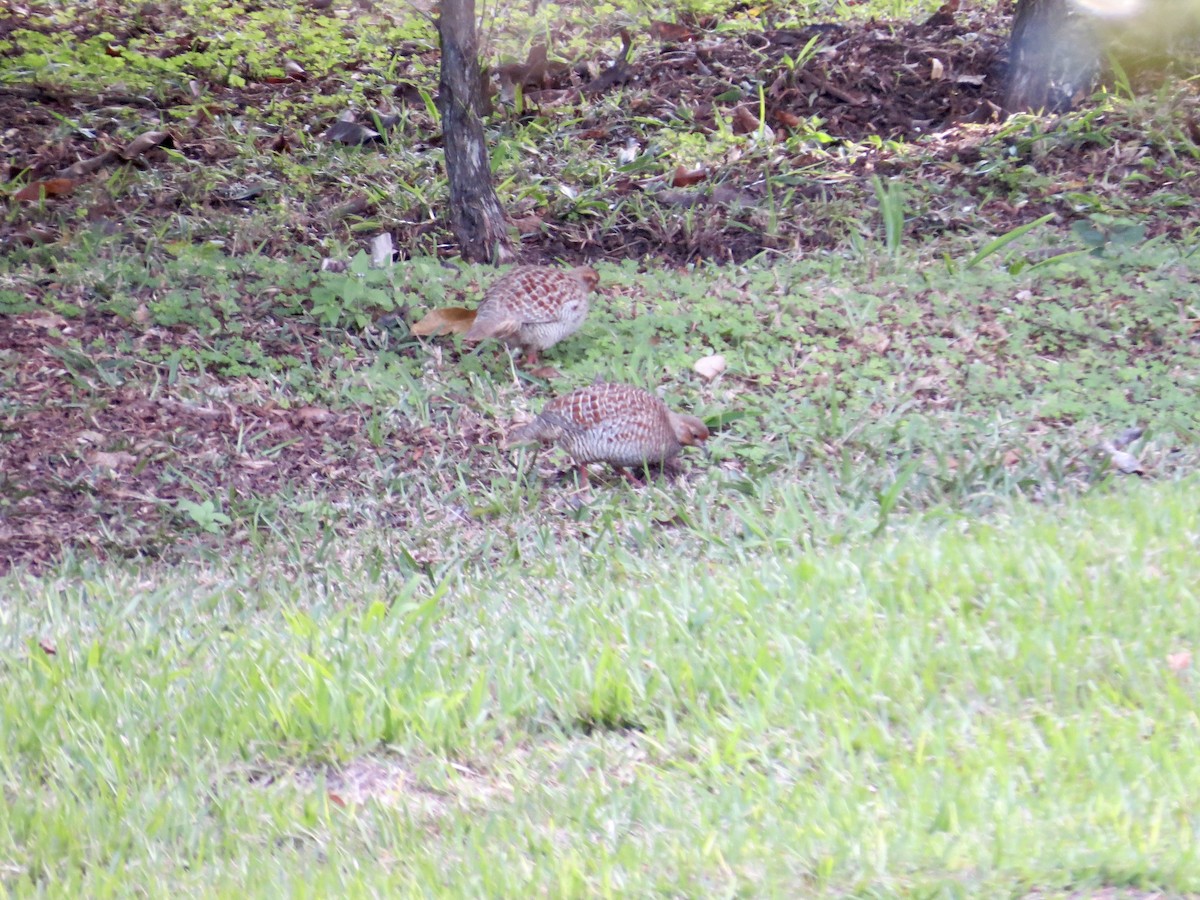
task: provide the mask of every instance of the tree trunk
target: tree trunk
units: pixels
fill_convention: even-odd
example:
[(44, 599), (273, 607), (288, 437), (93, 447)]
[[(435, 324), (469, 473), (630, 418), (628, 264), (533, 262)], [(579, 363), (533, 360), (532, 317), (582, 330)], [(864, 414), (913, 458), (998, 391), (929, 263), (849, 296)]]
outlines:
[(501, 262), (511, 258), (505, 214), (493, 187), (480, 114), (483, 104), (482, 82), (478, 54), (474, 0), (443, 0), (438, 25), (441, 48), (441, 57), (438, 106), (442, 121), (445, 159), (449, 184), (451, 227), (463, 257), (471, 262)]
[(1010, 66), (1008, 74), (1005, 107), (1009, 112), (1030, 111), (1065, 112), (1092, 90), (1099, 69), (1098, 44), (1087, 16), (1071, 10), (1067, 0), (1017, 0), (1010, 41)]

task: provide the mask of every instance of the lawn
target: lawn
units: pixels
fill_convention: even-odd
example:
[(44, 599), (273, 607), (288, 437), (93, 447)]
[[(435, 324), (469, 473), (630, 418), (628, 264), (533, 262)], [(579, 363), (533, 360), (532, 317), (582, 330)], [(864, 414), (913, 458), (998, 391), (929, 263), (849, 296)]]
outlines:
[(609, 531), (556, 547), (522, 534), (519, 557), (500, 567), (458, 566), (433, 579), (403, 569), (403, 534), (371, 532), (314, 555), (279, 551), (179, 567), (92, 568), (43, 579), (10, 577), (4, 585), (3, 807), (0, 845), (5, 887), (15, 894), (319, 894), (575, 895), (1035, 896), (1157, 896), (1200, 890), (1195, 834), (1196, 737), (1195, 622), (1200, 621), (1200, 487), (1194, 478), (1168, 486), (1124, 485), (1043, 511), (1020, 504), (985, 521), (948, 513), (910, 518), (888, 534), (835, 547), (796, 542), (712, 541), (706, 555), (680, 554), (659, 537), (614, 521)]

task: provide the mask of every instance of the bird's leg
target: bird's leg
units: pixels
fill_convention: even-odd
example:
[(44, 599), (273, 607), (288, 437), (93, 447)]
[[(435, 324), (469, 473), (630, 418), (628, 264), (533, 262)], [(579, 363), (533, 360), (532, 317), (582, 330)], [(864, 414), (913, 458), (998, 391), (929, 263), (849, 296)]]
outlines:
[[(529, 473), (536, 473), (538, 457), (541, 449), (540, 441), (531, 451)], [(513, 464), (518, 476), (521, 474), (520, 464), (518, 459), (514, 459)]]
[(644, 482), (640, 480), (631, 472), (627, 468), (619, 466), (615, 466), (616, 471), (622, 475), (634, 485), (638, 487), (644, 487)]
[(586, 464), (580, 464), (577, 466), (579, 486), (578, 490), (569, 496), (567, 501), (571, 508), (577, 511), (581, 509), (592, 500), (592, 494), (588, 478), (588, 472)]
[(523, 362), (527, 367), (536, 367), (539, 361), (538, 350), (531, 347), (526, 349)]

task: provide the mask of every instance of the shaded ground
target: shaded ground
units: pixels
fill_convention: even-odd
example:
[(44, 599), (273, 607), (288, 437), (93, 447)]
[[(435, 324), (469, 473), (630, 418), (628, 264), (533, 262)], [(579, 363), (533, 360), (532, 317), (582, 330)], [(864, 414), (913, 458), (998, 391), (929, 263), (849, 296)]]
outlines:
[[(1182, 233), (1196, 226), (1196, 153), (1180, 159), (1170, 144), (1200, 138), (1200, 113), (1189, 95), (1151, 129), (1110, 122), (1000, 124), (1010, 14), (1002, 7), (940, 12), (924, 22), (827, 24), (727, 33), (692, 23), (654, 23), (649, 32), (632, 36), (631, 57), (623, 61), (613, 35), (596, 36), (605, 53), (564, 62), (535, 45), (527, 61), (496, 67), (490, 138), (520, 151), (501, 151), (498, 173), (525, 259), (635, 258), (743, 260), (765, 250), (808, 250), (839, 245), (857, 231), (864, 203), (874, 204), (874, 175), (920, 185), (909, 197), (908, 237), (1006, 230), (1051, 211), (1069, 222), (1098, 207), (1124, 209), (1153, 194), (1149, 235)], [(326, 252), (365, 233), (388, 231), (401, 253), (455, 253), (443, 205), (438, 126), (424, 103), (436, 88), (437, 49), (414, 41), (393, 48), (394, 75), (363, 79), (351, 60), (319, 76), (246, 74), (237, 87), (204, 80), (196, 48), (211, 50), (194, 32), (172, 36), (173, 19), (145, 16), (134, 31), (99, 15), (80, 20), (78, 40), (88, 41), (105, 25), (115, 31), (111, 53), (161, 27), (160, 54), (192, 88), (160, 92), (90, 91), (76, 81), (0, 84), (0, 148), (29, 198), (48, 193), (46, 209), (30, 204), (0, 224), (0, 247), (52, 245), (83, 220), (109, 233), (137, 222), (131, 242), (161, 222), (196, 239), (220, 238), (235, 252), (294, 253), (298, 243)], [(361, 102), (356, 123), (331, 142), (335, 117), (353, 103), (337, 99), (353, 85)], [(113, 176), (123, 168), (142, 173), (147, 185), (132, 193)]]
[[(220, 497), (224, 509), (293, 491), (318, 490), (333, 499), (369, 490), (383, 457), (403, 471), (496, 437), (495, 426), (462, 409), (451, 431), (398, 425), (381, 447), (368, 441), (363, 412), (308, 406), (282, 408), (255, 379), (216, 374), (194, 396), (160, 387), (164, 368), (146, 355), (195, 343), (189, 327), (155, 328), (152, 290), (132, 297), (129, 318), (99, 308), (104, 297), (85, 291), (64, 302), (61, 260), (86, 249), (80, 234), (138, 252), (172, 240), (189, 247), (220, 240), (226, 252), (295, 259), (313, 267), (321, 255), (339, 256), (377, 232), (391, 235), (400, 255), (455, 252), (436, 193), (411, 196), (387, 181), (364, 185), (345, 173), (369, 170), (373, 179), (439, 171), (439, 136), (420, 92), (431, 87), (437, 52), (417, 41), (395, 47), (393, 77), (365, 90), (386, 118), (358, 118), (383, 134), (361, 147), (325, 141), (339, 94), (358, 68), (352, 61), (322, 76), (284, 74), (158, 93), (89, 88), (87, 80), (0, 82), (0, 145), (13, 198), (0, 226), (0, 249), (21, 262), (0, 286), (0, 336), (0, 572), (16, 561), (38, 563), (79, 545), (101, 553), (156, 553), (178, 540), (180, 530), (216, 530), (202, 499)], [(658, 23), (635, 39), (628, 63), (602, 54), (557, 65), (537, 55), (498, 71), (491, 137), (531, 142), (526, 129), (548, 122), (546, 144), (507, 164), (517, 180), (509, 203), (525, 260), (653, 257), (658, 265), (746, 259), (767, 250), (793, 252), (838, 246), (876, 226), (875, 176), (906, 185), (905, 240), (952, 234), (996, 236), (1050, 212), (1065, 226), (1096, 215), (1138, 218), (1137, 239), (1187, 235), (1200, 224), (1199, 105), (1184, 91), (1158, 120), (1134, 123), (1094, 118), (1004, 124), (999, 116), (1009, 17), (1003, 8), (940, 13), (926, 22), (819, 25), (732, 34), (713, 30), (714, 22)], [(318, 358), (329, 337), (310, 321), (286, 326), (256, 310), (243, 335), (271, 359)], [(147, 12), (126, 22), (102, 3), (74, 28), (79, 43), (110, 32), (112, 53), (173, 26)], [(161, 60), (198, 52), (203, 37), (176, 34), (158, 46)], [(11, 37), (36, 21), (0, 11), (0, 37)], [(1100, 222), (1083, 236), (1101, 246), (1128, 225)], [(44, 309), (75, 302), (84, 314), (69, 320)], [(599, 175), (569, 175), (577, 157), (598, 167)], [(279, 106), (309, 112), (270, 119), (259, 112)], [(655, 140), (672, 146), (653, 157)]]
[[(799, 203), (841, 194), (858, 198), (865, 178), (884, 160), (904, 169), (953, 159), (960, 168), (972, 164), (974, 138), (950, 134), (920, 152), (925, 162), (895, 158), (895, 152), (842, 154), (839, 147), (873, 137), (910, 142), (960, 123), (996, 122), (1002, 85), (1008, 15), (974, 10), (935, 16), (926, 23), (824, 25), (738, 34), (719, 33), (694, 24), (657, 23), (654, 33), (636, 36), (629, 63), (603, 56), (549, 65), (531, 62), (501, 67), (494, 84), (501, 131), (517, 131), (531, 118), (583, 115), (579, 151), (612, 164), (623, 147), (653, 135), (633, 118), (699, 136), (760, 131), (784, 153), (772, 181), (765, 181), (762, 154), (739, 152), (692, 167), (680, 152), (682, 174), (669, 164), (612, 172), (587, 196), (613, 205), (618, 214), (601, 229), (569, 204), (509, 204), (521, 227), (524, 256), (628, 256), (746, 258), (766, 248), (827, 246), (841, 239), (841, 230), (801, 222), (764, 224), (751, 213), (765, 202)], [(229, 137), (230, 123), (248, 131), (263, 156), (254, 166), (258, 176), (286, 181), (282, 159), (323, 129), (319, 99), (343, 91), (348, 72), (341, 68), (321, 78), (270, 77), (244, 86), (210, 85), (211, 97), (168, 91), (162, 98), (112, 89), (94, 93), (76, 83), (0, 86), (0, 120), (8, 123), (0, 148), (9, 158), (8, 178), (47, 182), (58, 216), (30, 212), (0, 224), (0, 246), (51, 243), (60, 236), (64, 209), (77, 204), (88, 221), (113, 221), (129, 216), (131, 197), (83, 187), (122, 166), (153, 169), (168, 181), (156, 193), (136, 199), (136, 216), (149, 222), (176, 215), (221, 219), (259, 201), (241, 185), (196, 197), (196, 183), (168, 174), (192, 164), (231, 169), (240, 149)], [(375, 198), (329, 184), (291, 198), (303, 207), (273, 235), (264, 235), (267, 253), (294, 249), (295, 240), (321, 245), (334, 232), (367, 216), (377, 216), (401, 248), (450, 249), (445, 217), (439, 209), (388, 210)], [(397, 84), (391, 97), (385, 83), (365, 92), (386, 114), (400, 114), (384, 137), (418, 155), (434, 152), (440, 140), (419, 91), (434, 90), (437, 50), (413, 44), (396, 48)], [(129, 152), (129, 140), (105, 130), (128, 124), (128, 114), (72, 131), (61, 128), (62, 121), (92, 121), (91, 111), (122, 106), (164, 137), (142, 152)], [(631, 193), (644, 195), (666, 213), (699, 206), (706, 221), (685, 235), (620, 209)], [(115, 35), (112, 48), (155, 27), (169, 35), (171, 22), (145, 17), (134, 29), (98, 15), (77, 25), (81, 42), (107, 26)], [(522, 158), (526, 176), (560, 178), (561, 161), (546, 153)], [(308, 121), (284, 118), (275, 126), (245, 115), (274, 105), (309, 111)], [(157, 51), (173, 62), (202, 39), (184, 34)], [(514, 83), (523, 85), (522, 113), (514, 108)], [(759, 123), (761, 84), (766, 121)], [(11, 31), (17, 20), (0, 19)], [(619, 95), (618, 107), (604, 100)]]
[[(191, 378), (183, 389), (162, 386), (151, 367), (115, 352), (78, 350), (81, 340), (93, 347), (116, 345), (122, 335), (105, 316), (71, 323), (52, 313), (0, 317), (0, 360), (4, 365), (0, 409), (0, 573), (17, 561), (32, 563), (55, 559), (67, 548), (84, 547), (96, 555), (160, 555), (182, 540), (212, 531), (243, 540), (248, 534), (227, 532), (209, 513), (222, 510), (267, 532), (277, 517), (289, 517), (288, 502), (315, 494), (334, 506), (378, 487), (381, 461), (394, 471), (416, 471), (425, 458), (466, 457), (477, 444), (495, 442), (500, 433), (463, 407), (467, 398), (434, 398), (457, 410), (451, 431), (403, 421), (388, 422), (386, 446), (372, 445), (362, 412), (309, 405), (280, 407), (270, 390), (251, 378)], [(325, 339), (316, 328), (291, 330), (288, 344), (275, 347), (276, 354), (317, 353)], [(154, 330), (141, 336), (142, 349), (179, 347), (188, 343), (187, 335)], [(438, 475), (425, 475), (430, 490), (438, 491)], [(403, 524), (405, 514), (393, 512), (391, 525)], [(206, 512), (203, 503), (214, 498), (217, 505)], [(269, 346), (269, 326), (259, 336)]]
[[(5, 407), (0, 454), (0, 539), (2, 561), (53, 556), (66, 546), (86, 546), (95, 551), (156, 552), (173, 543), (182, 527), (193, 526), (178, 501), (197, 498), (196, 485), (210, 483), (218, 472), (222, 496), (247, 499), (273, 492), (290, 483), (315, 486), (319, 482), (334, 494), (364, 464), (360, 417), (311, 407), (285, 411), (268, 402), (258, 405), (199, 396), (189, 403), (147, 391), (114, 355), (82, 354), (67, 347), (67, 340), (82, 332), (91, 342), (108, 329), (104, 322), (70, 324), (53, 314), (27, 317), (0, 317), (0, 347), (6, 348)], [(147, 533), (137, 533), (148, 523), (158, 523)]]

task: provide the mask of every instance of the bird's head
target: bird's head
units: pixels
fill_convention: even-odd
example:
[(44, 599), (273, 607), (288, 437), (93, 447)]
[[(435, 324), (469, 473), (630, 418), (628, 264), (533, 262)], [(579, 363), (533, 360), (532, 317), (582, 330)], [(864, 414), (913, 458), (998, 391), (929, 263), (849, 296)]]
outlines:
[(685, 446), (699, 446), (709, 438), (709, 430), (702, 420), (694, 416), (671, 412), (670, 416), (671, 426), (680, 445)]
[(572, 270), (573, 274), (584, 284), (589, 291), (595, 290), (599, 282), (599, 274), (595, 269), (589, 266), (579, 266)]

